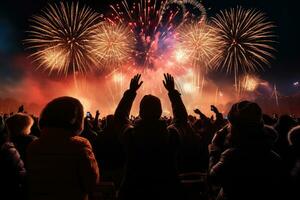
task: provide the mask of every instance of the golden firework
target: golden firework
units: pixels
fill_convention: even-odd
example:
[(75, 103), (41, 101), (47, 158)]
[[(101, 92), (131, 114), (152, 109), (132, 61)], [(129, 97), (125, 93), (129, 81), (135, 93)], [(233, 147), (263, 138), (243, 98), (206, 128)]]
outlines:
[(228, 10), (222, 11), (215, 17), (212, 20), (213, 25), (216, 29), (223, 45), (223, 52), (220, 54), (218, 67), (225, 69), (227, 73), (234, 72), (236, 81), (239, 72), (248, 73), (257, 71), (264, 68), (264, 66), (269, 65), (269, 59), (273, 57), (272, 52), (275, 50), (272, 46), (274, 35), (272, 31), (274, 27), (273, 23), (268, 21), (265, 14), (255, 9), (245, 9), (241, 7), (233, 8)]
[(95, 29), (93, 39), (92, 41), (94, 50), (92, 51), (95, 56), (99, 61), (102, 66), (110, 67), (114, 67), (119, 66), (125, 62), (129, 61), (132, 57), (134, 50), (135, 42), (134, 35), (131, 31), (129, 27), (123, 24), (117, 24), (106, 22), (104, 22)]
[(216, 59), (221, 52), (221, 48), (220, 41), (218, 37), (217, 33), (213, 27), (203, 22), (204, 23), (200, 23), (184, 24), (178, 31), (178, 35), (179, 47), (184, 50), (185, 54), (190, 58), (194, 64), (199, 64), (203, 65), (207, 67), (211, 67), (215, 63)]
[(252, 91), (256, 90), (259, 85), (259, 79), (253, 75), (250, 75), (248, 74), (244, 76), (241, 80), (241, 86), (243, 90), (248, 91)]
[(93, 34), (92, 34), (95, 27), (101, 20), (101, 16), (90, 8), (86, 6), (80, 7), (78, 2), (69, 4), (61, 1), (60, 4), (50, 4), (40, 12), (42, 13), (31, 18), (31, 24), (29, 33), (29, 37), (25, 41), (29, 49), (33, 49), (32, 58), (39, 63), (39, 66), (50, 73), (55, 72), (58, 74), (64, 74), (66, 75), (70, 72), (76, 73), (74, 72), (84, 73), (93, 67), (98, 66), (91, 52), (92, 48), (90, 42), (92, 39)]

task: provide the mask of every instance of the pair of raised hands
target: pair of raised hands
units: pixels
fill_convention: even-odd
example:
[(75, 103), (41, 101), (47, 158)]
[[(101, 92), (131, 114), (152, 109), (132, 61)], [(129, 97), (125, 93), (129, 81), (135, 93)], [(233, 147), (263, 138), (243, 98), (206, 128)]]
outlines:
[[(218, 112), (219, 114), (219, 112), (218, 108), (214, 105), (211, 105), (210, 108), (210, 110), (217, 114)], [(195, 113), (199, 115), (202, 115), (202, 113), (198, 108), (194, 110)]]
[[(175, 88), (174, 77), (171, 75), (167, 73), (168, 74), (164, 74), (164, 78), (163, 83), (164, 86), (169, 92), (175, 90)], [(143, 83), (143, 81), (140, 81), (141, 75), (142, 74), (138, 74), (136, 75), (131, 79), (130, 86), (130, 90), (135, 92), (140, 88)]]

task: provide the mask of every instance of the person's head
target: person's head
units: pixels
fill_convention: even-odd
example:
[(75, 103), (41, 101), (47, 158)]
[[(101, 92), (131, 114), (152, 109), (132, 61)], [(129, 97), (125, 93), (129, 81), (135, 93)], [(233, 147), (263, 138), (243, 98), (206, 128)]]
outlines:
[(263, 127), (263, 118), (262, 111), (258, 104), (248, 101), (244, 101), (237, 103), (232, 105), (232, 106), (228, 114), (228, 119), (232, 127), (255, 127), (260, 126), (258, 127)]
[(34, 121), (31, 116), (28, 115), (23, 113), (18, 113), (13, 115), (6, 120), (6, 124), (7, 130), (10, 136), (10, 137), (14, 137), (22, 135), (29, 135), (30, 133), (31, 128), (34, 122)]
[(159, 98), (152, 95), (145, 95), (142, 99), (140, 103), (140, 105), (139, 116), (144, 120), (158, 120), (161, 116), (162, 112), (162, 108), (160, 99)]
[(70, 97), (64, 96), (66, 97), (60, 97), (55, 99), (51, 101), (45, 106), (40, 115), (39, 124), (40, 129), (42, 130), (45, 128), (56, 128), (63, 129), (75, 135), (80, 133), (83, 129), (83, 107), (79, 100), (75, 99), (77, 98)]
[(300, 148), (300, 125), (299, 125), (295, 127), (290, 130), (288, 134), (288, 139), (289, 145), (294, 146), (298, 148)]
[(230, 123), (232, 139), (235, 141), (240, 142), (250, 142), (250, 140), (255, 140), (263, 136), (263, 129), (264, 125), (262, 115), (262, 111), (258, 104), (248, 101), (244, 101), (237, 103), (232, 106), (231, 109), (228, 114), (228, 119)]
[(275, 127), (279, 130), (280, 133), (285, 135), (286, 137), (286, 135), (290, 129), (297, 125), (297, 121), (292, 117), (290, 115), (284, 114), (286, 115), (281, 115), (279, 118), (277, 123)]

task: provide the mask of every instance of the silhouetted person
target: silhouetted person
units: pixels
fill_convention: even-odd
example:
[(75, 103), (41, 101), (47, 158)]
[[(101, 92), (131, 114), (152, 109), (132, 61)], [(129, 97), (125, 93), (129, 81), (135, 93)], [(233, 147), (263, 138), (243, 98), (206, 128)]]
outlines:
[(41, 129), (41, 137), (31, 143), (28, 149), (28, 158), (27, 162), (29, 183), (29, 198), (33, 200), (61, 199), (84, 200), (88, 199), (88, 194), (92, 192), (99, 178), (99, 171), (97, 163), (92, 150), (91, 144), (84, 138), (78, 136), (83, 129), (83, 106), (77, 99), (70, 97), (61, 97), (55, 99), (48, 103), (42, 111), (40, 117), (39, 125)]
[(32, 126), (34, 122), (32, 118), (28, 115), (20, 112), (14, 115), (13, 115), (6, 120), (6, 125), (8, 133), (9, 133), (10, 141), (13, 142), (19, 153), (23, 161), (26, 162), (26, 153), (28, 145), (34, 140), (38, 138), (30, 134), (30, 131)]
[(94, 131), (93, 126), (93, 119), (88, 117), (85, 117), (84, 120), (84, 128), (80, 135), (80, 136), (85, 138), (90, 142), (93, 147), (97, 137), (97, 133)]
[(283, 115), (279, 117), (278, 121), (275, 125), (274, 127), (277, 131), (279, 135), (278, 139), (275, 145), (275, 149), (274, 150), (285, 160), (288, 153), (288, 146), (289, 146), (287, 138), (288, 133), (293, 127), (297, 125), (296, 121), (290, 116), (288, 115)]
[(125, 161), (125, 155), (121, 140), (121, 135), (119, 130), (117, 129), (113, 115), (108, 115), (102, 122), (102, 131), (98, 135), (95, 144), (94, 153), (95, 151), (96, 158), (101, 167), (102, 171), (101, 178), (106, 181), (113, 181), (118, 189), (119, 188), (122, 178)]
[[(176, 159), (179, 146), (179, 136), (175, 129), (168, 129), (167, 125), (164, 121), (160, 119), (162, 112), (161, 102), (157, 97), (150, 95), (146, 95), (141, 99), (139, 112), (140, 120), (136, 121), (133, 127), (130, 123), (129, 118), (130, 111), (138, 89), (139, 89), (143, 82), (139, 82), (141, 75), (137, 75), (131, 80), (130, 89), (126, 91), (117, 108), (115, 114), (115, 120), (119, 123), (119, 127), (124, 130), (123, 135), (124, 144), (126, 152), (126, 166), (124, 180), (120, 190), (119, 197), (121, 199), (176, 199), (180, 198), (180, 185), (177, 176)], [(164, 84), (170, 95), (177, 96), (173, 98), (180, 98), (179, 93), (175, 91), (173, 78), (169, 75), (165, 79)], [(174, 105), (174, 107), (179, 108)]]
[(20, 200), (24, 199), (24, 187), (26, 171), (22, 160), (18, 152), (13, 143), (9, 142), (9, 137), (1, 132), (0, 139), (0, 200)]
[[(280, 184), (283, 179), (283, 174), (280, 157), (276, 153), (272, 151), (269, 142), (269, 138), (265, 132), (262, 116), (262, 112), (259, 106), (255, 103), (244, 101), (233, 105), (228, 115), (228, 118), (230, 123), (229, 132), (219, 132), (214, 138), (210, 147), (210, 167), (209, 172), (210, 180), (215, 183), (220, 185), (222, 189), (219, 194), (218, 199), (238, 200), (269, 199), (280, 199), (280, 192), (283, 192)], [(223, 145), (226, 140), (227, 142), (227, 149), (222, 152)]]
[(288, 139), (290, 147), (288, 158), (290, 158), (287, 160), (289, 168), (288, 169), (289, 171), (289, 175), (291, 183), (291, 196), (295, 199), (299, 199), (300, 197), (299, 189), (300, 183), (300, 126), (297, 126), (290, 130), (288, 134)]
[(207, 167), (205, 163), (205, 160), (201, 160), (204, 156), (205, 151), (202, 150), (208, 147), (202, 144), (200, 135), (196, 133), (191, 124), (188, 120), (188, 116), (186, 108), (181, 98), (181, 94), (175, 89), (173, 84), (169, 85), (165, 83), (174, 83), (174, 80), (172, 76), (168, 74), (165, 74), (165, 82), (164, 87), (168, 90), (168, 94), (171, 104), (172, 108), (173, 116), (172, 122), (169, 128), (175, 129), (178, 133), (180, 137), (178, 161), (178, 169), (179, 173), (198, 172), (202, 170), (207, 170)]

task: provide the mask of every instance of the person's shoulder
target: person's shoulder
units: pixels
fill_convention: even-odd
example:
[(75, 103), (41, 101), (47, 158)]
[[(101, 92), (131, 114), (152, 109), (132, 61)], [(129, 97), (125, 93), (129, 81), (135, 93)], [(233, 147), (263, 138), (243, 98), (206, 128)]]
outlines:
[(19, 159), (19, 157), (20, 157), (18, 152), (16, 148), (12, 142), (8, 142), (4, 143), (1, 147), (1, 155), (5, 157), (9, 156), (10, 157), (14, 159)]
[(75, 136), (71, 138), (71, 142), (74, 143), (72, 144), (80, 148), (92, 148), (91, 144), (90, 143), (86, 138), (79, 136)]
[(130, 138), (134, 136), (134, 134), (136, 131), (135, 132), (135, 127), (131, 125), (128, 125), (124, 130), (122, 134), (121, 135), (121, 140), (126, 143), (130, 140)]
[(240, 152), (239, 151), (237, 148), (229, 148), (225, 150), (221, 155), (221, 157), (226, 158), (233, 158), (239, 155)]
[(127, 125), (124, 129), (123, 134), (131, 134), (135, 128), (133, 125)]
[(34, 139), (36, 140), (32, 140), (29, 144), (27, 148), (27, 152), (39, 151), (39, 149), (44, 145), (41, 145), (41, 143), (40, 139)]
[(27, 134), (28, 139), (32, 141), (37, 140), (39, 138), (33, 135), (29, 134), (28, 136)]
[(167, 129), (170, 134), (179, 134), (179, 131), (177, 127), (173, 124), (172, 124), (168, 126)]
[(273, 160), (278, 162), (282, 162), (282, 159), (280, 155), (274, 151), (272, 150), (270, 150), (270, 156)]
[(11, 142), (4, 142), (6, 143), (2, 144), (1, 149), (1, 151), (5, 152), (9, 151), (14, 150), (16, 149), (13, 143)]

